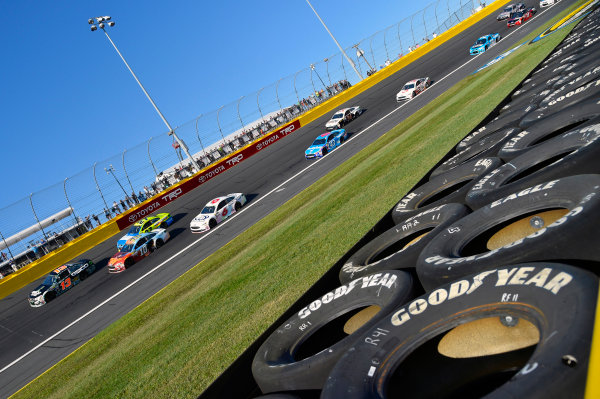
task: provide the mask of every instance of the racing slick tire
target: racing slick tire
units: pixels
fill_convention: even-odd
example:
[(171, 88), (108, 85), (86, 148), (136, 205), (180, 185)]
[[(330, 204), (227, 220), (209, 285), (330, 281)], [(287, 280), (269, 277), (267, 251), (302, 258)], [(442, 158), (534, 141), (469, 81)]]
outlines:
[(168, 227), (166, 222), (162, 222), (160, 225), (160, 228), (165, 229)]
[(520, 132), (520, 128), (510, 128), (497, 131), (482, 138), (463, 150), (459, 152), (433, 170), (430, 175), (430, 179), (444, 173), (473, 159), (491, 156), (496, 156), (500, 148), (512, 137), (517, 133)]
[(156, 240), (155, 244), (155, 248), (157, 249), (163, 246), (164, 245), (164, 241), (160, 238)]
[(502, 164), (500, 159), (493, 157), (483, 158), (473, 160), (435, 177), (415, 189), (400, 199), (391, 212), (391, 217), (395, 224), (399, 224), (409, 217), (443, 204), (454, 203), (460, 203), (464, 204), (465, 195), (480, 177), (488, 173)]
[(243, 206), (238, 202), (236, 201), (234, 205), (234, 208), (237, 213), (241, 208)]
[(349, 258), (342, 267), (339, 274), (339, 279), (342, 284), (346, 284), (352, 280), (370, 274), (384, 270), (406, 269), (415, 267), (417, 258), (424, 247), (437, 232), (469, 213), (469, 209), (461, 204), (445, 204), (408, 218), (401, 223), (389, 229), (368, 242)]
[(385, 315), (389, 314), (401, 304), (414, 297), (413, 289), (414, 281), (409, 273), (402, 271), (386, 271), (357, 279), (332, 291), (313, 301), (285, 322), (263, 342), (254, 357), (251, 369), (256, 382), (263, 393), (300, 390), (321, 389), (331, 369), (353, 342)]
[(87, 270), (83, 270), (83, 271), (79, 273), (79, 277), (80, 281), (84, 281), (89, 275), (88, 271)]
[(537, 108), (537, 104), (529, 104), (503, 113), (485, 125), (486, 129), (491, 132), (498, 131), (498, 130), (513, 127), (519, 127), (521, 120), (528, 114), (532, 112)]
[(588, 99), (600, 100), (600, 79), (596, 79), (580, 87), (574, 89), (566, 93), (555, 98), (544, 105), (539, 107), (526, 115), (522, 119), (519, 123), (519, 126), (524, 129), (538, 121), (546, 117), (550, 116), (567, 107), (576, 105)]
[(54, 291), (48, 291), (44, 296), (45, 302), (47, 303), (55, 299), (57, 295), (56, 294)]
[(444, 398), (483, 397), (491, 399), (510, 398), (547, 399), (584, 398), (586, 383), (595, 377), (588, 377), (591, 347), (598, 296), (598, 277), (577, 267), (556, 263), (525, 263), (489, 269), (443, 286), (408, 303), (373, 326), (349, 349), (332, 370), (321, 393), (321, 399)]
[(559, 135), (567, 131), (594, 123), (594, 119), (600, 117), (600, 100), (590, 99), (586, 101), (563, 109), (551, 116), (545, 118), (528, 127), (527, 129), (517, 134), (502, 147), (498, 152), (497, 156), (505, 161), (508, 161), (522, 154), (543, 141)]
[(209, 229), (214, 229), (217, 225), (217, 223), (215, 219), (210, 219), (209, 222)]
[(493, 202), (467, 215), (434, 236), (421, 253), (417, 262), (417, 274), (423, 287), (428, 290), (486, 268), (522, 262), (567, 260), (573, 262), (589, 263), (588, 267), (594, 267), (594, 262), (600, 261), (600, 254), (597, 249), (597, 227), (600, 210), (600, 175), (587, 174), (571, 176), (551, 181), (525, 189)]
[(124, 268), (126, 269), (131, 267), (134, 263), (132, 259), (131, 258), (127, 258), (124, 262)]
[(466, 195), (466, 204), (473, 209), (477, 209), (512, 193), (558, 178), (579, 174), (600, 174), (600, 165), (597, 161), (600, 157), (600, 124), (596, 124), (574, 130), (544, 142), (491, 172), (480, 180), (473, 187)]

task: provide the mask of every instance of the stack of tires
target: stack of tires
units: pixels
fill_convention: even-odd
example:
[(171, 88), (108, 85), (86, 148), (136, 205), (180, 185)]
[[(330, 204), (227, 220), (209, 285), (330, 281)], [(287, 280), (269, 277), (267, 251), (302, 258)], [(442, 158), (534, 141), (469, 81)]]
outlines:
[(247, 397), (271, 398), (439, 398), (454, 397), (567, 398), (583, 397), (586, 385), (600, 274), (600, 152), (600, 13), (591, 12), (491, 117), (461, 141), (411, 192), (403, 196), (367, 240), (350, 252), (336, 271), (340, 283), (316, 296), (270, 332), (254, 353), (251, 370), (260, 392)]

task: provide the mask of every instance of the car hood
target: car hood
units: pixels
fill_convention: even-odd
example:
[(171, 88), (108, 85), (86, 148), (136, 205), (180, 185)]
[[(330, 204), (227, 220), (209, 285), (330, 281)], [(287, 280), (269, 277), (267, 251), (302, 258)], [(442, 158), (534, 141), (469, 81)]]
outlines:
[(130, 256), (131, 256), (131, 253), (125, 252), (118, 252), (110, 259), (109, 264), (109, 265), (113, 265), (113, 264), (122, 262), (123, 261)]
[(409, 89), (405, 90), (402, 90), (397, 93), (397, 96), (402, 96), (411, 94), (414, 90), (415, 89)]
[(312, 146), (308, 148), (305, 152), (305, 154), (314, 154), (320, 151), (324, 146), (323, 145), (319, 145), (317, 146)]
[(476, 44), (472, 46), (471, 45), (471, 49), (476, 49), (484, 47), (484, 44)]
[(43, 284), (39, 286), (30, 293), (30, 298), (34, 298), (39, 296), (46, 292), (51, 287)]
[(499, 14), (498, 17), (504, 18), (508, 18), (510, 14), (509, 12), (503, 12)]
[(336, 126), (341, 119), (333, 119), (329, 121), (326, 124), (326, 126)]
[(191, 224), (194, 225), (203, 225), (207, 224), (209, 220), (212, 215), (203, 214), (199, 214), (201, 215), (197, 215), (192, 221)]

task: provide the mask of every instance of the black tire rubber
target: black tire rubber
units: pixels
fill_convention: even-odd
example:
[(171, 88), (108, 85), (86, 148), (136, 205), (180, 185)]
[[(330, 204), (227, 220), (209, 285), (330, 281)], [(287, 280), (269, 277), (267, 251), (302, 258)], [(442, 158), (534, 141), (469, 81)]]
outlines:
[(584, 86), (600, 77), (600, 66), (595, 66), (593, 67), (589, 67), (585, 69), (578, 74), (570, 75), (568, 80), (562, 84), (559, 88), (553, 90), (539, 102), (539, 107), (547, 106), (550, 102), (571, 91)]
[(544, 141), (570, 130), (592, 124), (594, 119), (600, 117), (600, 101), (591, 99), (579, 104), (565, 108), (553, 115), (543, 119), (530, 126), (524, 131), (517, 134), (502, 147), (498, 152), (498, 157), (506, 161), (508, 161), (518, 156)]
[(216, 220), (212, 219), (210, 219), (209, 222), (209, 229), (212, 229), (216, 227), (217, 225), (217, 224)]
[(544, 142), (494, 170), (477, 182), (466, 195), (466, 203), (473, 209), (477, 209), (498, 199), (532, 186), (555, 179), (578, 174), (600, 174), (600, 145), (600, 124), (596, 124), (574, 130)]
[(580, 103), (584, 102), (589, 99), (600, 101), (600, 79), (597, 79), (578, 88), (574, 89), (555, 98), (543, 106), (541, 106), (524, 116), (519, 123), (519, 126), (524, 129), (546, 117), (551, 116), (563, 109), (571, 106), (575, 106)]
[(46, 302), (47, 303), (55, 299), (56, 297), (56, 293), (53, 291), (49, 291), (51, 292), (47, 292), (44, 296), (44, 298)]
[(459, 203), (464, 204), (465, 195), (476, 181), (482, 176), (501, 165), (502, 161), (497, 158), (492, 157), (476, 159), (457, 167), (446, 173), (437, 176), (423, 184), (404, 196), (394, 207), (391, 213), (392, 218), (395, 224), (401, 223), (409, 217), (440, 205), (451, 203)]
[(124, 263), (125, 270), (126, 269), (130, 267), (134, 264), (134, 262), (131, 258), (127, 258)]
[(79, 277), (80, 281), (84, 281), (88, 276), (88, 272), (87, 270), (83, 270), (83, 271), (79, 273)]
[[(572, 266), (555, 263), (527, 263), (489, 269), (419, 297), (374, 325), (340, 360), (330, 374), (321, 394), (321, 399), (442, 398), (486, 397), (490, 399), (509, 398), (550, 399), (583, 398), (585, 393), (599, 283), (595, 275)], [(472, 340), (484, 336), (480, 341), (490, 354), (473, 357)], [(496, 332), (509, 347), (505, 349), (493, 347), (497, 338), (490, 338)], [(518, 333), (529, 332), (528, 339), (515, 340)]]
[(576, 175), (536, 185), (493, 202), (462, 218), (435, 236), (423, 250), (417, 262), (417, 273), (424, 288), (428, 290), (486, 268), (515, 263), (535, 261), (563, 261), (587, 263), (587, 267), (594, 267), (593, 262), (600, 262), (600, 253), (597, 249), (597, 228), (600, 211), (600, 175)]
[(241, 208), (242, 207), (240, 203), (236, 201), (234, 205), (234, 208), (237, 213)]
[[(298, 390), (321, 389), (329, 373), (339, 358), (358, 338), (381, 318), (414, 296), (413, 291), (414, 280), (409, 273), (402, 271), (389, 271), (357, 279), (346, 285), (341, 286), (317, 299), (290, 318), (265, 340), (255, 355), (252, 365), (252, 373), (258, 385), (263, 393)], [(357, 310), (375, 305), (381, 308), (377, 314), (349, 335), (344, 333), (342, 327)]]
[(533, 112), (537, 109), (537, 104), (529, 104), (503, 113), (485, 125), (485, 126), (488, 131), (493, 132), (503, 129), (514, 127), (519, 127), (521, 120), (529, 114)]
[(519, 128), (510, 128), (506, 129), (502, 129), (486, 136), (475, 142), (432, 170), (430, 175), (430, 179), (447, 172), (454, 168), (464, 164), (475, 158), (491, 157), (495, 157), (502, 146), (512, 137), (516, 134), (521, 131)]
[(327, 148), (325, 147), (324, 146), (322, 153), (324, 157), (328, 152)]
[(162, 222), (160, 225), (161, 230), (162, 229), (166, 229), (168, 227), (166, 222)]
[(161, 245), (164, 245), (164, 241), (160, 238), (156, 240), (155, 244), (155, 248), (157, 248), (157, 249), (163, 246)]
[(406, 269), (415, 269), (417, 258), (424, 247), (437, 232), (469, 213), (469, 209), (461, 204), (445, 204), (408, 218), (404, 221), (379, 235), (367, 243), (352, 255), (341, 268), (339, 274), (339, 279), (342, 284), (346, 284), (352, 280), (366, 275), (385, 270)]

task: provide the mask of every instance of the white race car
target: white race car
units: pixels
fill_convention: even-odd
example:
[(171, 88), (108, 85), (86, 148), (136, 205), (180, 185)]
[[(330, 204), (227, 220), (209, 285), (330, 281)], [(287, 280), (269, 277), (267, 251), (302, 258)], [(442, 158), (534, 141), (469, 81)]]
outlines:
[(330, 131), (332, 130), (339, 129), (346, 124), (351, 121), (358, 116), (364, 111), (360, 106), (355, 106), (343, 109), (336, 111), (330, 120), (326, 124), (326, 130)]
[(553, 5), (559, 1), (560, 0), (541, 0), (539, 6), (540, 4), (540, 8), (541, 8)]
[(429, 77), (425, 77), (412, 80), (406, 83), (401, 90), (397, 93), (396, 97), (396, 101), (399, 102), (412, 99), (417, 95), (428, 88), (432, 83)]
[(194, 233), (203, 233), (215, 227), (219, 223), (238, 211), (247, 202), (245, 195), (241, 193), (233, 193), (216, 198), (208, 202), (200, 213), (190, 222), (190, 230)]

